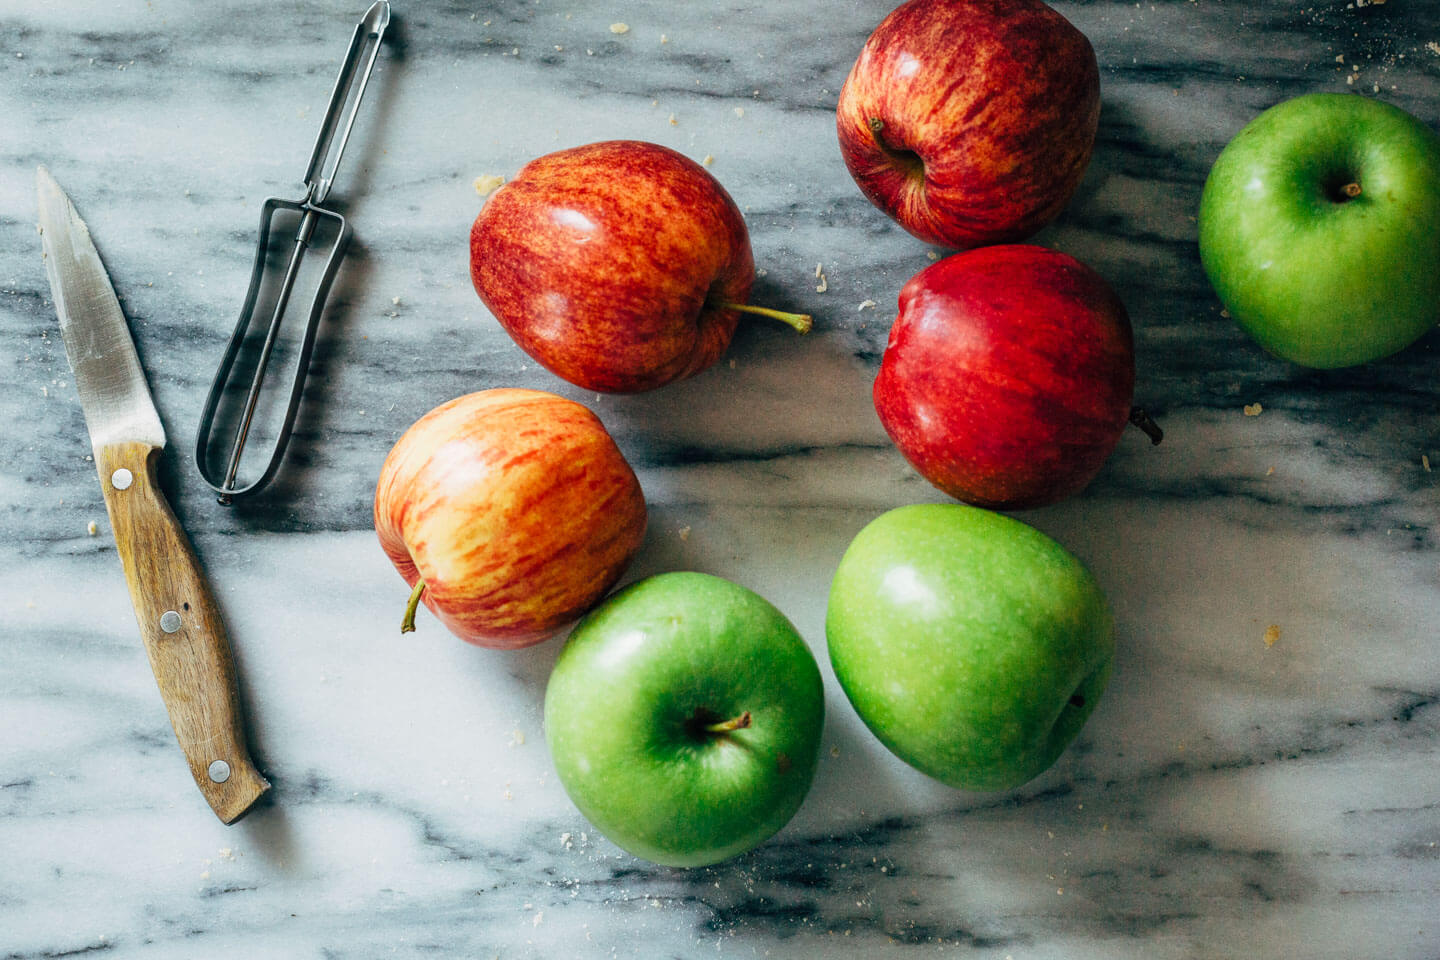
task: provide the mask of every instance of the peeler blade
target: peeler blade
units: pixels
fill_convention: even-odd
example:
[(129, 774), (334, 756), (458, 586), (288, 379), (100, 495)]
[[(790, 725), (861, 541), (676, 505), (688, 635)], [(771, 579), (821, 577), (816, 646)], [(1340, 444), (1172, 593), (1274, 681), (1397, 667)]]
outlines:
[(390, 8), (388, 0), (377, 0), (357, 25), (334, 87), (321, 128), (314, 145), (305, 177), (310, 201), (317, 204), (324, 202), (333, 184), (334, 179), (377, 57), (384, 33), (390, 22)]

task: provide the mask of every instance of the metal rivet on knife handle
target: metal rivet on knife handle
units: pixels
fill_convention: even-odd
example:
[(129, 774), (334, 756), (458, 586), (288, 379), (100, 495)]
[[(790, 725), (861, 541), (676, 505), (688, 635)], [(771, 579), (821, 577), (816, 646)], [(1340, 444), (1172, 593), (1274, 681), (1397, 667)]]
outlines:
[(229, 764), (226, 761), (217, 759), (210, 764), (208, 768), (208, 775), (212, 782), (217, 783), (224, 783), (229, 779), (231, 771)]
[(122, 467), (115, 470), (111, 476), (111, 484), (114, 489), (119, 490), (126, 490), (133, 484), (133, 473), (128, 469)]
[(161, 630), (168, 634), (172, 634), (178, 631), (182, 627), (181, 618), (178, 612), (174, 610), (169, 610), (162, 614), (159, 623)]

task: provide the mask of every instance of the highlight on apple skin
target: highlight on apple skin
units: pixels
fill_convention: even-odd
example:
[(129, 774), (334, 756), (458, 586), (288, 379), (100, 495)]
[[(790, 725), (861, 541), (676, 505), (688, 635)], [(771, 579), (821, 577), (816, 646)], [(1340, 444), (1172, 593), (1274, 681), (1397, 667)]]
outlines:
[(867, 39), (841, 90), (837, 108), (837, 132), (844, 161), (860, 189), (873, 203), (920, 240), (957, 249), (1023, 240), (1058, 216), (1080, 184), (1092, 156), (1100, 109), (1099, 74), (1094, 51), (1085, 35), (1041, 0), (910, 0), (891, 12)]
[(1057, 502), (1085, 488), (1101, 469), (1130, 421), (1135, 375), (1132, 332), (1125, 306), (1107, 282), (1090, 268), (1066, 254), (1031, 245), (1001, 245), (959, 253), (925, 267), (904, 285), (872, 395), (883, 427), (908, 461), (937, 488), (966, 503), (996, 509), (1023, 509)]
[(415, 605), (421, 602), (457, 637), (483, 647), (516, 648), (541, 642), (594, 606), (620, 577), (642, 543), (648, 513), (636, 475), (599, 419), (582, 404), (543, 391), (500, 388), (465, 395), (434, 408), (405, 432), (384, 461), (375, 492), (374, 523), (382, 548), (413, 591), (401, 631), (413, 628)]
[(759, 313), (788, 323), (803, 333), (810, 329), (810, 316), (747, 305), (755, 271), (748, 231), (738, 207), (718, 181), (698, 163), (667, 147), (642, 141), (615, 140), (562, 150), (534, 159), (489, 198), (472, 225), (469, 244), (471, 281), (484, 304), (521, 348), (552, 373), (585, 389), (603, 392), (641, 392), (699, 373), (714, 364), (730, 345), (741, 313)]

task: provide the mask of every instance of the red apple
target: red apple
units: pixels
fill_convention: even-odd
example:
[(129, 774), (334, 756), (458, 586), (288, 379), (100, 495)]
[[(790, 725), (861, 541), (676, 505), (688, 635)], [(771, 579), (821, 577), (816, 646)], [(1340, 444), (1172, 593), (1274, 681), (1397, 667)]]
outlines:
[(1095, 55), (1087, 37), (1041, 0), (911, 0), (891, 12), (868, 38), (842, 89), (837, 108), (837, 128), (843, 158), (864, 195), (914, 235), (927, 242), (961, 249), (1024, 239), (1056, 217), (1079, 185), (1091, 157), (1099, 116), (1099, 77)]
[(402, 630), (410, 629), (419, 599), (458, 637), (483, 647), (512, 648), (538, 643), (594, 606), (621, 575), (642, 542), (647, 512), (637, 477), (598, 418), (581, 404), (543, 391), (494, 388), (460, 397), (431, 410), (407, 430), (384, 461), (375, 493), (374, 524), (384, 550), (413, 591)]
[(886, 431), (913, 466), (935, 486), (957, 499), (996, 510), (1049, 504), (1082, 489), (1096, 474), (1116, 444), (1129, 416), (1134, 380), (1132, 333), (1124, 305), (1102, 277), (1070, 256), (1035, 246), (1008, 245), (982, 248), (948, 257), (923, 269), (905, 284), (874, 388), (875, 405)]
[(471, 281), (484, 304), (523, 350), (556, 375), (589, 390), (638, 393), (696, 373), (714, 364), (731, 342), (740, 312), (766, 313), (808, 331), (811, 318), (746, 306), (755, 270), (747, 228), (732, 198), (703, 167), (669, 148), (640, 141), (608, 141), (555, 152), (532, 161), (487, 200), (470, 232)]

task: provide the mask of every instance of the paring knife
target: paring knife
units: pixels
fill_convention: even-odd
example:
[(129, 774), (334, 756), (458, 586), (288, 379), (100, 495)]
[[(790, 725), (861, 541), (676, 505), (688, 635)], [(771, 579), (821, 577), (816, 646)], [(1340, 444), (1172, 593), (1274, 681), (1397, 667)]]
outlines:
[(251, 761), (245, 742), (233, 660), (221, 618), (190, 543), (159, 488), (156, 467), (166, 439), (121, 308), (87, 229), (68, 197), (43, 166), (37, 172), (39, 219), (46, 268), (67, 354), (92, 443), (103, 495), (147, 654), (175, 732), (198, 787), (222, 823), (233, 823), (270, 787)]

